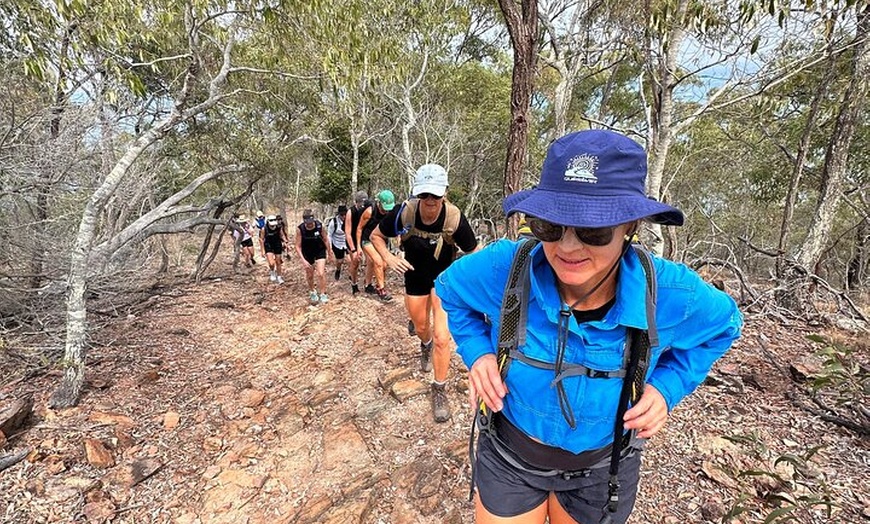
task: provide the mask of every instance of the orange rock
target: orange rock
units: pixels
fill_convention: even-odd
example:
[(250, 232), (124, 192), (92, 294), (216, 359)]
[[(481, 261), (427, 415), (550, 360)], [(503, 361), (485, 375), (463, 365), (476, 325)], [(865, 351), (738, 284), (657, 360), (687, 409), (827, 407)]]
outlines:
[(175, 429), (178, 425), (180, 421), (180, 414), (170, 411), (165, 414), (163, 420), (163, 425), (166, 430), (171, 430)]
[(115, 465), (115, 460), (111, 453), (102, 442), (96, 439), (86, 438), (84, 441), (85, 450), (88, 463), (97, 468), (103, 469), (111, 467)]
[(90, 415), (88, 420), (98, 423), (104, 424), (125, 426), (130, 427), (135, 425), (134, 420), (128, 416), (115, 413), (94, 411)]
[(252, 389), (245, 389), (240, 392), (239, 399), (242, 406), (250, 408), (256, 407), (263, 403), (265, 396), (265, 392), (260, 390)]

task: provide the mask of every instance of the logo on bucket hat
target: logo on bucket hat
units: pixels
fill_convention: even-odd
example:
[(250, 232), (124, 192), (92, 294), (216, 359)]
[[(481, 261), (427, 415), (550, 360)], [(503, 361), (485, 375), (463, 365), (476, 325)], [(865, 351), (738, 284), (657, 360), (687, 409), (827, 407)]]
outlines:
[(598, 179), (595, 175), (598, 163), (598, 157), (587, 154), (582, 154), (571, 159), (568, 164), (568, 168), (565, 172), (564, 176), (564, 180), (569, 181), (576, 181), (590, 183), (597, 183)]
[(684, 218), (681, 211), (646, 196), (645, 189), (647, 170), (646, 153), (641, 145), (626, 136), (607, 130), (586, 130), (568, 134), (554, 141), (549, 147), (542, 169), (540, 183), (533, 189), (518, 192), (505, 198), (503, 208), (508, 215), (518, 211), (560, 225), (593, 228), (614, 226), (643, 218), (664, 225), (683, 225)]

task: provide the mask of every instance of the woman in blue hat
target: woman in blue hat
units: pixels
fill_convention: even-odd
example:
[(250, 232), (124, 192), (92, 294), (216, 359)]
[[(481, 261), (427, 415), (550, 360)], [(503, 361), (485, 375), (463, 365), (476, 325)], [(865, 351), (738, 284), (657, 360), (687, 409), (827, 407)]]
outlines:
[(476, 493), (476, 522), (569, 523), (625, 523), (635, 503), (643, 443), (661, 430), (671, 409), (702, 382), (713, 364), (740, 334), (742, 318), (733, 300), (681, 264), (651, 256), (631, 242), (643, 220), (666, 225), (683, 225), (682, 212), (645, 196), (646, 155), (639, 143), (612, 131), (590, 130), (569, 134), (550, 144), (538, 187), (506, 197), (503, 206), (507, 214), (523, 212), (538, 243), (500, 241), (479, 252), (462, 258), (441, 274), (435, 284), (460, 355), (469, 369), (469, 393), (478, 413), (480, 433), (472, 475)]

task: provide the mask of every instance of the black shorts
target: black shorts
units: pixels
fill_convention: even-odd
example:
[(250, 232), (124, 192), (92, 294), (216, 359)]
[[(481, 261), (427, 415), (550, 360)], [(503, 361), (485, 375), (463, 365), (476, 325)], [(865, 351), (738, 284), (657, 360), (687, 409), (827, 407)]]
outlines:
[(316, 260), (323, 259), (327, 259), (325, 246), (320, 246), (320, 249), (316, 250), (302, 250), (303, 257), (308, 263), (313, 265)]
[(250, 237), (249, 239), (243, 240), (241, 242), (241, 246), (244, 247), (253, 247), (253, 241)]
[(430, 295), (431, 291), (434, 287), (434, 282), (438, 275), (433, 272), (415, 268), (415, 270), (404, 272), (405, 294), (411, 296), (426, 296)]
[[(480, 500), (488, 512), (500, 517), (513, 517), (527, 512), (541, 505), (552, 491), (561, 505), (573, 519), (582, 523), (597, 523), (602, 518), (608, 499), (609, 464), (588, 470), (588, 475), (575, 477), (567, 480), (560, 476), (545, 477), (526, 472), (511, 465), (496, 451), (490, 437), (484, 433), (480, 433), (474, 470), (475, 483)], [(618, 508), (613, 517), (614, 524), (624, 524), (634, 507), (638, 487), (641, 452), (635, 451), (621, 460), (618, 477), (620, 483)]]
[(279, 239), (274, 241), (264, 241), (264, 248), (266, 253), (272, 253), (276, 255), (281, 255), (283, 252), (283, 244)]
[(334, 255), (337, 260), (342, 260), (347, 252), (347, 248), (338, 248), (334, 245), (332, 245), (332, 250)]

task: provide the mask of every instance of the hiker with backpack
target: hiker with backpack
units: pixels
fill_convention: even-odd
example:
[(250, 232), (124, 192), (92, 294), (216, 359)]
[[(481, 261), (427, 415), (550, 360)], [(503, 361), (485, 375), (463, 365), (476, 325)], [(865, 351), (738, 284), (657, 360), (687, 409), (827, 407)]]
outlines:
[[(344, 221), (345, 237), (348, 252), (350, 256), (348, 272), (351, 285), (352, 296), (359, 293), (358, 279), (359, 267), (362, 262), (363, 252), (357, 241), (357, 233), (360, 229), (359, 225), (363, 214), (372, 206), (365, 191), (357, 191), (354, 195), (354, 202), (350, 209), (348, 210)], [(364, 286), (367, 292), (369, 288), (374, 289), (371, 283), (374, 277), (373, 264), (367, 264), (365, 268), (364, 281)]]
[[(446, 170), (438, 164), (425, 164), (416, 171), (412, 193), (414, 197), (388, 213), (371, 235), (371, 241), (388, 266), (404, 275), (406, 308), (420, 342), (421, 370), (425, 372), (434, 371), (431, 393), (433, 416), (436, 422), (446, 422), (450, 417), (450, 410), (445, 388), (449, 370), (451, 352), (447, 318), (434, 291), (434, 282), (437, 276), (455, 260), (458, 248), (470, 253), (477, 249), (477, 242), (473, 229), (459, 209), (444, 197), (449, 183)], [(405, 258), (394, 256), (388, 249), (387, 238), (401, 237)]]
[(369, 294), (376, 294), (378, 299), (384, 302), (392, 301), (392, 295), (387, 291), (385, 283), (385, 267), (383, 258), (372, 244), (370, 237), (373, 231), (377, 228), (381, 221), (395, 206), (395, 195), (389, 190), (385, 189), (378, 193), (375, 203), (363, 212), (360, 219), (356, 240), (356, 246), (362, 249), (366, 257), (367, 266), (372, 266), (377, 286), (376, 288), (370, 284), (366, 285), (365, 292)]
[[(327, 234), (323, 229), (322, 223), (316, 219), (312, 209), (304, 209), (303, 214), (303, 222), (298, 225), (295, 237), (295, 245), (297, 253), (304, 268), (309, 292), (309, 299), (312, 305), (328, 303), (326, 288), (325, 267), (328, 259), (332, 258)], [(315, 275), (317, 279), (317, 287), (315, 287)]]
[(334, 280), (338, 281), (340, 277), (342, 267), (344, 263), (347, 246), (344, 223), (348, 210), (346, 205), (343, 204), (338, 206), (336, 215), (328, 221), (327, 230), (335, 262)]
[(683, 225), (683, 212), (645, 196), (646, 153), (639, 144), (620, 134), (602, 129), (571, 133), (550, 144), (537, 187), (508, 196), (502, 204), (506, 213), (524, 212), (536, 240), (500, 241), (461, 259), (440, 275), (435, 284), (460, 354), (469, 369), (469, 390), (479, 431), (476, 459), (472, 459), (476, 522), (569, 523), (625, 523), (635, 503), (643, 443), (661, 430), (671, 410), (703, 381), (712, 366), (739, 336), (743, 320), (734, 301), (684, 266), (649, 254), (633, 240), (643, 220), (664, 225)]
[(287, 241), (286, 231), (283, 228), (278, 216), (270, 215), (266, 217), (264, 226), (260, 231), (260, 245), (268, 264), (270, 272), (270, 281), (275, 282), (280, 285), (284, 283), (283, 274), (283, 261), (282, 254)]

